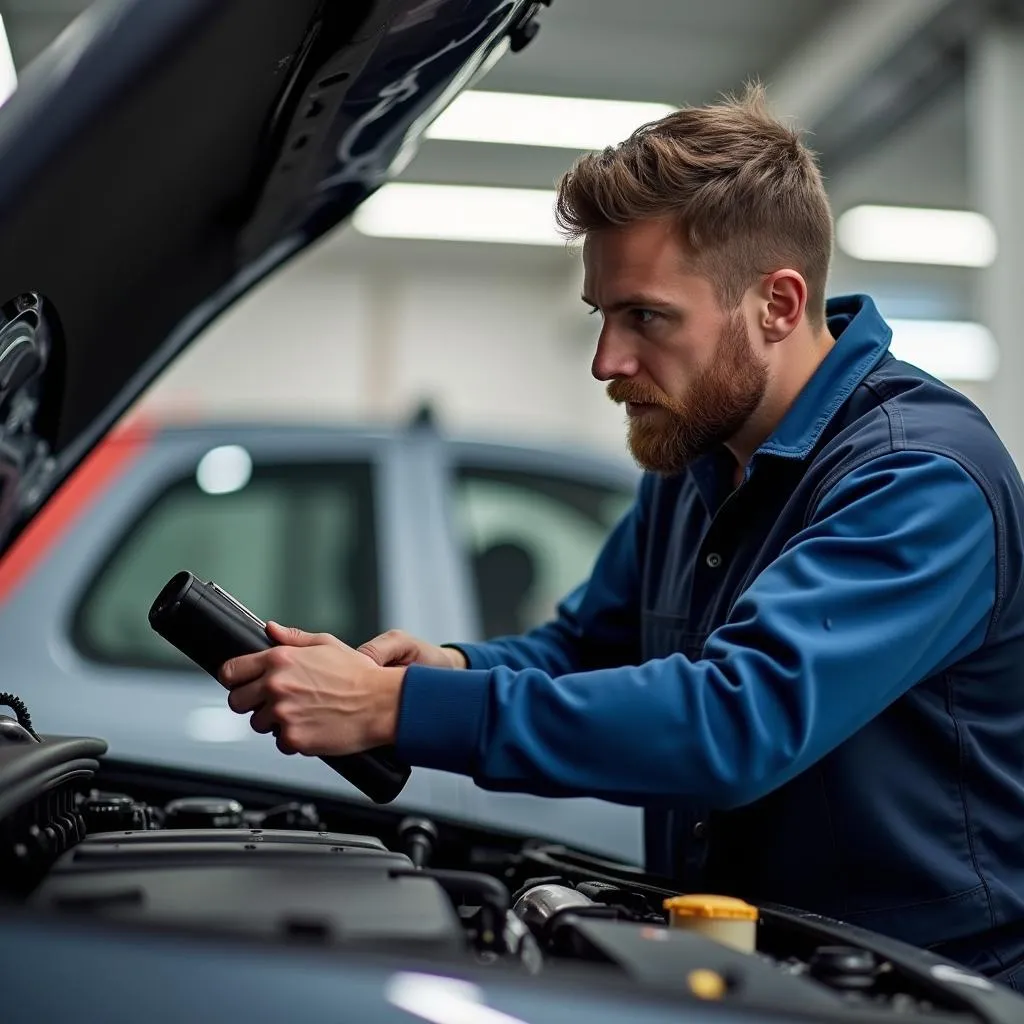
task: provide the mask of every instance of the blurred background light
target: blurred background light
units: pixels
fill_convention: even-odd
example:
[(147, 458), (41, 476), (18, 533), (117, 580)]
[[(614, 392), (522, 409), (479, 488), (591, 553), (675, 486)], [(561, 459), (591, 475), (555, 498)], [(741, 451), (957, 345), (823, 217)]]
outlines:
[(1, 14), (0, 16), (0, 104), (6, 101), (15, 90), (17, 86), (17, 75), (6, 28)]
[(988, 381), (995, 375), (999, 361), (998, 345), (990, 331), (980, 324), (971, 322), (912, 320), (888, 320), (893, 332), (890, 349), (897, 358), (914, 364), (937, 378), (956, 381)]
[(385, 988), (388, 1002), (413, 1016), (434, 1024), (526, 1024), (522, 1019), (485, 1005), (483, 990), (474, 984), (458, 978), (409, 972), (395, 973)]
[(553, 212), (555, 193), (550, 190), (428, 184), (392, 183), (384, 186), (359, 209), (353, 219), (354, 227), (364, 235), (380, 237), (542, 245), (565, 245), (565, 240), (556, 230)]
[(207, 494), (216, 495), (231, 493), (241, 490), (248, 484), (252, 471), (252, 458), (244, 447), (234, 445), (215, 447), (205, 454), (198, 464), (196, 472), (196, 481), (199, 488)]
[(993, 263), (997, 250), (996, 233), (990, 221), (981, 214), (968, 211), (873, 205), (862, 205), (847, 211), (838, 218), (836, 229), (837, 241), (844, 252), (859, 260), (968, 267), (987, 267)]
[(622, 141), (641, 125), (660, 118), (677, 108), (665, 104), (484, 91), (467, 91), (456, 98), (452, 105), (437, 118), (425, 135), (430, 139), (586, 150), (597, 150)]
[(208, 743), (227, 743), (244, 741), (252, 735), (247, 716), (235, 714), (228, 707), (221, 705), (208, 705), (194, 708), (188, 714), (185, 723), (185, 732), (191, 739)]

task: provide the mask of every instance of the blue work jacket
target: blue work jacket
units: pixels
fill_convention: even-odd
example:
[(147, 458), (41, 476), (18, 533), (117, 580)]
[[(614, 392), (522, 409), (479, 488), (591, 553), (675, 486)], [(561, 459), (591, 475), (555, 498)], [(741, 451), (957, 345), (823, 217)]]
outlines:
[(828, 325), (837, 342), (735, 486), (733, 461), (724, 451), (699, 459), (678, 476), (645, 475), (632, 508), (611, 534), (587, 580), (564, 600), (555, 619), (525, 636), (461, 646), (471, 666), (465, 672), (414, 666), (406, 673), (398, 724), (398, 749), (412, 764), (467, 774), (484, 788), (558, 796), (590, 796), (644, 807), (647, 869), (672, 878), (681, 891), (716, 891), (827, 914), (923, 946), (1010, 981), (1024, 947), (1024, 494), (1018, 470), (985, 417), (966, 397), (889, 353), (890, 330), (868, 296), (848, 296), (828, 302)]

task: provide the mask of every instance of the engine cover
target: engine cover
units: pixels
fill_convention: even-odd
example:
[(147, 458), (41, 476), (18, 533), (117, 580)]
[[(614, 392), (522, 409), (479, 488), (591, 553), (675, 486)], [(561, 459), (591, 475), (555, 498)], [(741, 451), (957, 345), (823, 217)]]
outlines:
[(402, 854), (391, 852), (376, 838), (335, 833), (249, 829), (175, 830), (110, 832), (90, 836), (59, 859), (31, 899), (36, 906), (144, 922), (148, 921), (261, 936), (394, 949), (462, 950), (465, 945), (464, 931), (446, 893), (431, 877), (409, 874), (412, 862)]

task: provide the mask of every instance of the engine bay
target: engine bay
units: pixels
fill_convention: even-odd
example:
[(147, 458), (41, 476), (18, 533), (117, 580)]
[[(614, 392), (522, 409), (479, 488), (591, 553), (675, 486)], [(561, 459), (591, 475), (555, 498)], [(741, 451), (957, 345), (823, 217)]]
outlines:
[(167, 929), (223, 938), (478, 966), (533, 977), (581, 979), (609, 977), (684, 1001), (714, 1002), (825, 1021), (923, 1020), (996, 1023), (1024, 1020), (1024, 999), (963, 968), (857, 928), (783, 907), (756, 909), (756, 946), (750, 951), (674, 924), (665, 902), (679, 896), (667, 880), (563, 846), (342, 799), (307, 796), (243, 782), (107, 761), (102, 740), (37, 736), (0, 715), (0, 899), (34, 913)]

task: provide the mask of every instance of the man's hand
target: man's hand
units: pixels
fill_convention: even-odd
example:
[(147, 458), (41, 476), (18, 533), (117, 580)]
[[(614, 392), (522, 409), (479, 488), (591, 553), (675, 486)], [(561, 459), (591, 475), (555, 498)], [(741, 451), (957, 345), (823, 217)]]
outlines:
[(466, 660), (461, 652), (452, 648), (446, 648), (423, 642), (400, 630), (390, 630), (361, 645), (357, 650), (370, 658), (379, 666), (406, 666), (414, 664), (424, 665), (429, 667), (463, 669), (467, 667)]
[(238, 714), (252, 713), (251, 726), (258, 733), (274, 732), (281, 752), (321, 756), (352, 754), (394, 742), (404, 669), (383, 667), (365, 654), (357, 652), (329, 634), (311, 634), (269, 622), (267, 633), (280, 646), (227, 661), (217, 678), (230, 692), (227, 705)]

